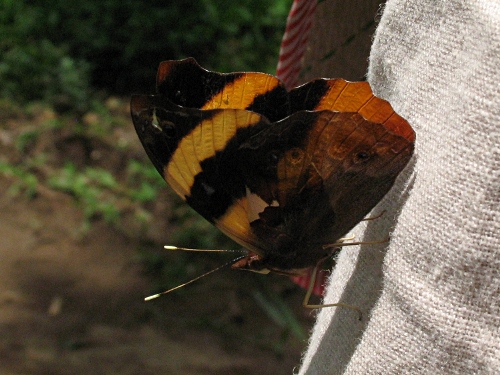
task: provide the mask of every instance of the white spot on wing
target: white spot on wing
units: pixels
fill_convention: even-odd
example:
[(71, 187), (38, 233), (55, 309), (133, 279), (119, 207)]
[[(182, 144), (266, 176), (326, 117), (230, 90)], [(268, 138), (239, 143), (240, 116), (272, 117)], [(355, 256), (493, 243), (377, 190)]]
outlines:
[(253, 193), (246, 187), (246, 193), (248, 204), (248, 218), (249, 222), (253, 222), (255, 220), (259, 219), (259, 214), (263, 212), (267, 206), (279, 207), (279, 202), (275, 200), (269, 205), (259, 196), (257, 194)]

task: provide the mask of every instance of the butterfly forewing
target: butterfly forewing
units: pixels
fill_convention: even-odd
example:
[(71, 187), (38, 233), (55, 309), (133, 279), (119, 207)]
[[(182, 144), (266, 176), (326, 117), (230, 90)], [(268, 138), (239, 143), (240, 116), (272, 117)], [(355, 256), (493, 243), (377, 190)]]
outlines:
[(339, 78), (335, 79), (317, 79), (291, 90), (289, 95), (292, 111), (307, 110), (326, 110), (342, 112), (355, 112), (361, 114), (365, 119), (375, 123), (383, 124), (386, 128), (394, 133), (404, 137), (413, 142), (415, 138), (415, 133), (407, 121), (397, 114), (388, 102), (375, 96), (371, 90), (368, 82), (349, 82)]
[(240, 72), (223, 74), (209, 71), (202, 68), (192, 57), (178, 61), (172, 60), (162, 62), (158, 70), (157, 81), (158, 93), (163, 95), (174, 104), (186, 107), (206, 110), (211, 109), (244, 109), (256, 112), (266, 117), (271, 121), (276, 121), (287, 116), (290, 111), (288, 97), (284, 84), (277, 78), (271, 75), (263, 73), (244, 73)]

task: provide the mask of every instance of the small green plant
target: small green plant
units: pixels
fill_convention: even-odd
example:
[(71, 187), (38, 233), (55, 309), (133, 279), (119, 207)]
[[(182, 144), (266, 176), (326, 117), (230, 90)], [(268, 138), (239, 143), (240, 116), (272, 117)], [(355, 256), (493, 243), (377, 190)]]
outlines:
[(35, 174), (31, 173), (21, 166), (15, 166), (8, 163), (0, 160), (0, 172), (6, 176), (13, 177), (15, 178), (15, 182), (9, 187), (8, 192), (9, 194), (16, 195), (23, 193), (29, 198), (33, 198), (37, 192), (38, 180)]
[(118, 200), (111, 192), (117, 188), (118, 184), (113, 175), (103, 169), (87, 168), (80, 172), (75, 165), (71, 163), (67, 163), (62, 169), (54, 173), (47, 179), (47, 183), (51, 188), (69, 193), (74, 197), (82, 209), (85, 217), (85, 227), (89, 226), (90, 220), (98, 215), (103, 217), (105, 221), (112, 223), (116, 223), (119, 217), (120, 212), (117, 204)]
[(132, 158), (129, 162), (127, 169), (128, 183), (135, 187), (129, 191), (130, 199), (143, 203), (150, 202), (157, 198), (158, 190), (165, 187), (165, 183), (151, 163), (145, 164)]
[(16, 149), (21, 152), (25, 152), (27, 148), (32, 145), (36, 142), (42, 130), (38, 129), (30, 129), (25, 131), (24, 131), (16, 138), (15, 143)]
[(110, 224), (119, 225), (120, 218), (123, 211), (127, 209), (134, 209), (135, 217), (142, 222), (149, 220), (149, 214), (141, 205), (156, 199), (160, 185), (165, 183), (157, 175), (157, 171), (152, 172), (152, 166), (146, 166), (137, 161), (132, 159), (129, 164), (128, 172), (129, 178), (127, 183), (120, 183), (112, 173), (102, 168), (86, 167), (80, 170), (74, 163), (67, 163), (60, 169), (53, 170), (47, 179), (47, 183), (50, 188), (71, 194), (83, 211), (85, 220), (84, 225), (85, 229), (89, 228), (91, 220), (97, 217), (101, 217)]

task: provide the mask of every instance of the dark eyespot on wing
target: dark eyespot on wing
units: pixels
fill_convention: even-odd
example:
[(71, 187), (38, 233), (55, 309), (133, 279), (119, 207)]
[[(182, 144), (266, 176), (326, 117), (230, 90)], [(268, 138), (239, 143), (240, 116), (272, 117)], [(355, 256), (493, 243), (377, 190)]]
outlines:
[(286, 194), (283, 187), (278, 181), (297, 177), (287, 176), (287, 169), (284, 165), (289, 158), (288, 154), (297, 149), (303, 150), (308, 141), (308, 134), (319, 116), (317, 112), (301, 111), (273, 124), (248, 139), (239, 147), (238, 158), (245, 161), (241, 167), (242, 173), (251, 192), (255, 193), (269, 204), (276, 199), (282, 205), (285, 201), (279, 198)]

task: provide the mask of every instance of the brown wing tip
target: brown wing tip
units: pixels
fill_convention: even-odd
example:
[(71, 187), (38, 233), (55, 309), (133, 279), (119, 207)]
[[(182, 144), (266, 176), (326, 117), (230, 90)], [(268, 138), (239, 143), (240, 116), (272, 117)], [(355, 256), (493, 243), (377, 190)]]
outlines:
[(392, 117), (384, 123), (388, 129), (392, 131), (392, 132), (401, 136), (408, 140), (410, 142), (414, 142), (416, 137), (414, 130), (406, 120), (400, 116), (395, 112)]
[(132, 116), (137, 115), (145, 109), (149, 107), (150, 105), (150, 96), (146, 95), (132, 95), (130, 104), (130, 108)]
[(330, 93), (338, 96), (335, 100), (335, 106), (332, 110), (339, 108), (343, 110), (355, 110), (365, 118), (370, 121), (384, 124), (388, 130), (396, 134), (405, 138), (410, 142), (414, 142), (415, 138), (415, 133), (411, 126), (405, 119), (395, 112), (393, 108), (389, 102), (374, 95), (368, 82), (352, 82), (340, 78), (327, 81), (330, 88)]
[(415, 132), (411, 126), (403, 117), (396, 113), (390, 103), (383, 99), (379, 98), (372, 94), (373, 96), (368, 104), (359, 111), (360, 114), (371, 121), (378, 122), (382, 124), (393, 133), (398, 135), (406, 139), (410, 142), (415, 142)]
[(179, 67), (207, 72), (209, 71), (200, 66), (196, 60), (192, 57), (187, 57), (189, 58), (178, 60), (167, 60), (160, 63), (157, 73), (157, 86), (161, 85), (172, 73), (176, 69)]

